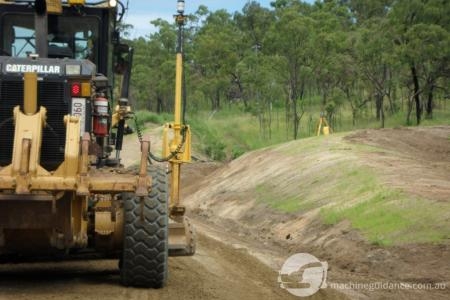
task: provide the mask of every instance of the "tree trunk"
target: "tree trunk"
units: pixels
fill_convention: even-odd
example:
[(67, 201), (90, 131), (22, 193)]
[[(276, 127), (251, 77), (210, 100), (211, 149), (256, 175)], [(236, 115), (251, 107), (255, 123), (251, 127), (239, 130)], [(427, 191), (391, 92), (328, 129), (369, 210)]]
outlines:
[(290, 118), (290, 101), (291, 95), (290, 97), (291, 91), (289, 91), (289, 95), (286, 99), (285, 104), (285, 117), (286, 133), (286, 137), (288, 140), (289, 136)]
[(293, 114), (294, 136), (294, 140), (296, 140), (298, 136), (298, 130), (299, 124), (298, 115), (297, 100), (295, 99), (291, 99), (291, 101), (293, 108)]
[(163, 112), (163, 100), (161, 96), (157, 96), (157, 103), (156, 112), (159, 114)]
[(376, 119), (380, 121), (381, 119), (382, 102), (382, 98), (377, 92), (375, 95), (376, 112)]
[(352, 124), (354, 128), (356, 126), (357, 110), (354, 108), (352, 108)]
[(427, 119), (432, 119), (433, 117), (433, 91), (435, 87), (432, 83), (429, 89), (427, 102), (426, 107), (426, 115)]
[(395, 97), (392, 97), (393, 90), (395, 91), (395, 88), (393, 89), (393, 85), (391, 80), (392, 75), (390, 70), (385, 64), (385, 72), (386, 80), (388, 80), (388, 84), (387, 86), (386, 93), (385, 93), (388, 99), (389, 103), (390, 114), (393, 115), (396, 113)]
[(413, 81), (414, 87), (414, 98), (416, 106), (416, 115), (417, 125), (419, 125), (421, 121), (422, 111), (422, 107), (420, 99), (420, 95), (419, 91), (420, 91), (419, 81), (416, 68), (414, 64), (412, 64), (411, 69), (411, 73)]
[(247, 109), (248, 107), (248, 100), (244, 95), (244, 88), (240, 79), (236, 74), (231, 74), (233, 78), (233, 83), (234, 83), (238, 86), (239, 94), (239, 99), (242, 99), (244, 103), (245, 108)]
[(381, 123), (381, 128), (384, 128), (385, 121), (384, 104), (384, 96), (378, 93), (376, 93), (375, 97), (377, 114), (377, 118)]
[(393, 97), (392, 98), (390, 94), (387, 94), (389, 103), (390, 114), (393, 115), (396, 113), (396, 108)]

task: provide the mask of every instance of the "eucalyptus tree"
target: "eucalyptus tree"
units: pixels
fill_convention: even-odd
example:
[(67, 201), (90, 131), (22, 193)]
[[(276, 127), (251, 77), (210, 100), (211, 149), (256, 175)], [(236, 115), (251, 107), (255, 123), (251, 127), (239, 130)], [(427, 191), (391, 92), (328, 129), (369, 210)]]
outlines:
[(297, 140), (299, 133), (299, 125), (304, 112), (303, 107), (303, 100), (308, 80), (312, 73), (312, 60), (314, 49), (312, 48), (313, 42), (315, 21), (309, 15), (309, 5), (298, 2), (288, 6), (276, 9), (276, 20), (271, 27), (270, 31), (267, 36), (267, 47), (278, 62), (276, 70), (284, 82), (286, 99), (285, 105), (287, 122), (292, 122), (293, 128), (293, 138)]
[(338, 2), (340, 2), (346, 6), (352, 14), (355, 22), (358, 26), (363, 25), (367, 21), (374, 18), (384, 18), (390, 9), (392, 4), (395, 0), (342, 0)]
[(280, 87), (278, 74), (274, 68), (276, 61), (272, 59), (270, 47), (266, 47), (267, 37), (271, 27), (275, 20), (275, 12), (262, 6), (257, 1), (250, 1), (244, 7), (240, 13), (236, 13), (234, 17), (237, 25), (243, 36), (243, 45), (242, 57), (236, 68), (236, 74), (235, 78), (241, 88), (241, 98), (244, 102), (246, 110), (250, 111), (254, 114), (258, 116), (261, 136), (264, 138), (271, 138), (272, 126), (272, 118), (273, 106), (277, 107), (280, 100)]
[(384, 127), (385, 121), (384, 99), (388, 97), (389, 101), (392, 102), (393, 82), (393, 74), (392, 59), (391, 55), (392, 51), (392, 46), (386, 34), (388, 26), (382, 18), (373, 18), (366, 22), (364, 26), (359, 28), (358, 33), (359, 36), (356, 45), (357, 56), (360, 73), (367, 86), (369, 95), (375, 99), (376, 115), (377, 119), (381, 121), (381, 127)]
[(221, 99), (227, 95), (234, 82), (236, 66), (242, 56), (242, 49), (241, 45), (243, 40), (241, 32), (238, 30), (232, 17), (226, 10), (219, 10), (208, 14), (201, 29), (197, 33), (193, 40), (193, 46), (194, 52), (192, 57), (195, 70), (201, 76), (197, 77), (200, 79), (199, 86), (203, 93), (211, 100), (211, 109), (214, 110), (220, 109), (221, 103)]
[[(423, 103), (420, 96), (424, 95), (428, 98), (426, 102), (426, 108), (427, 116), (431, 118), (433, 111), (433, 95), (440, 79), (447, 85), (449, 84), (450, 70), (450, 6), (448, 1), (442, 0), (397, 0), (394, 4), (388, 16), (393, 33), (392, 37), (395, 47), (397, 59), (404, 64), (409, 75), (409, 79), (406, 83), (411, 90), (410, 97), (415, 103), (416, 119), (417, 125), (421, 122), (423, 110)], [(407, 120), (409, 120), (409, 111)]]
[[(234, 17), (237, 26), (243, 35), (242, 52), (241, 60), (238, 65), (237, 71), (233, 76), (236, 83), (239, 87), (240, 92), (246, 108), (249, 108), (249, 101), (255, 100), (260, 106), (262, 102), (265, 106), (268, 102), (265, 91), (267, 86), (271, 86), (274, 77), (267, 63), (269, 62), (265, 54), (266, 54), (264, 42), (271, 25), (275, 20), (275, 16), (273, 12), (267, 8), (262, 7), (257, 1), (250, 1), (244, 7), (241, 13), (236, 13)], [(261, 108), (265, 111), (264, 107)]]
[(343, 78), (342, 72), (345, 72), (345, 66), (341, 65), (342, 60), (346, 58), (347, 44), (346, 38), (351, 26), (351, 16), (347, 9), (338, 1), (327, 1), (324, 3), (316, 3), (310, 16), (314, 21), (314, 30), (311, 42), (311, 46), (314, 50), (311, 54), (312, 67), (313, 75), (322, 98), (322, 109), (327, 111), (328, 119), (333, 121), (336, 110), (342, 104), (341, 97), (335, 95), (336, 90)]
[(159, 112), (166, 111), (170, 111), (172, 107), (175, 71), (175, 65), (174, 58), (176, 47), (176, 28), (174, 23), (162, 19), (158, 19), (150, 22), (156, 27), (156, 31), (148, 36), (148, 38), (140, 38), (134, 41), (133, 45), (135, 49), (135, 53), (134, 64), (131, 83), (133, 88), (132, 91), (132, 97), (137, 100), (139, 108), (143, 108)]

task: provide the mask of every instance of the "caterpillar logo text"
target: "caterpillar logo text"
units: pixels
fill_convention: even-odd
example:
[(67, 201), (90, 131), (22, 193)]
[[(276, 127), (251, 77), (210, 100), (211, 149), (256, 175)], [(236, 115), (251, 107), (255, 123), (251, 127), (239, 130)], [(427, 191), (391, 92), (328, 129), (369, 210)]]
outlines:
[(55, 65), (36, 65), (14, 64), (6, 64), (5, 69), (7, 73), (20, 73), (31, 72), (45, 74), (60, 74), (61, 70), (61, 66)]

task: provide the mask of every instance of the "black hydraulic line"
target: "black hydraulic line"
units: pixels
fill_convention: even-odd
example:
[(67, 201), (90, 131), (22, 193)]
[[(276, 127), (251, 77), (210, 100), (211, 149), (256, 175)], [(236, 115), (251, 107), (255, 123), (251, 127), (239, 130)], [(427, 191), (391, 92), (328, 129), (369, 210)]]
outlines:
[[(149, 155), (148, 160), (150, 164), (152, 159), (153, 160), (159, 162), (166, 162), (170, 160), (180, 153), (181, 150), (184, 145), (186, 140), (186, 136), (187, 128), (185, 125), (181, 130), (182, 140), (180, 144), (177, 147), (175, 151), (171, 152), (168, 156), (164, 157), (159, 157), (150, 152)], [(141, 128), (140, 128), (138, 119), (136, 115), (134, 115), (135, 126), (137, 135), (140, 142), (142, 143), (143, 139), (143, 134)]]
[(133, 63), (134, 52), (134, 48), (130, 47), (128, 50), (128, 62), (126, 66), (125, 71), (123, 75), (123, 78), (121, 92), (121, 98), (124, 98), (128, 99), (129, 95), (129, 89), (131, 76), (131, 72)]
[[(123, 76), (122, 86), (121, 91), (121, 96), (119, 101), (125, 101), (121, 99), (128, 99), (131, 74), (134, 53), (134, 49), (130, 47), (128, 50), (128, 62), (125, 69)], [(121, 151), (122, 150), (125, 125), (125, 120), (121, 119), (118, 124), (118, 129), (117, 129), (115, 149), (119, 151)]]
[(115, 148), (117, 151), (121, 151), (122, 149), (123, 144), (123, 140), (125, 125), (125, 119), (124, 121), (123, 119), (119, 121), (116, 136), (116, 141)]
[(186, 19), (184, 15), (177, 17), (178, 28), (177, 37), (177, 47), (176, 49), (177, 53), (182, 55), (182, 68), (183, 70), (182, 77), (182, 124), (185, 125), (186, 123), (186, 110), (187, 104), (186, 106), (187, 101), (186, 88), (186, 78), (184, 70), (185, 70), (185, 66), (184, 68), (185, 63), (184, 44), (184, 29), (185, 21)]

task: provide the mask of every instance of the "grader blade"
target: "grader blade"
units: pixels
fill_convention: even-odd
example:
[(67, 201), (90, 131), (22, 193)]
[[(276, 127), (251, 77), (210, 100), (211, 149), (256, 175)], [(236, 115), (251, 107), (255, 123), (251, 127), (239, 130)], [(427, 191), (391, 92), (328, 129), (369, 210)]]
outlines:
[(195, 229), (193, 225), (187, 217), (184, 217), (182, 222), (175, 222), (169, 223), (169, 256), (191, 256), (195, 254), (196, 246), (196, 236)]

